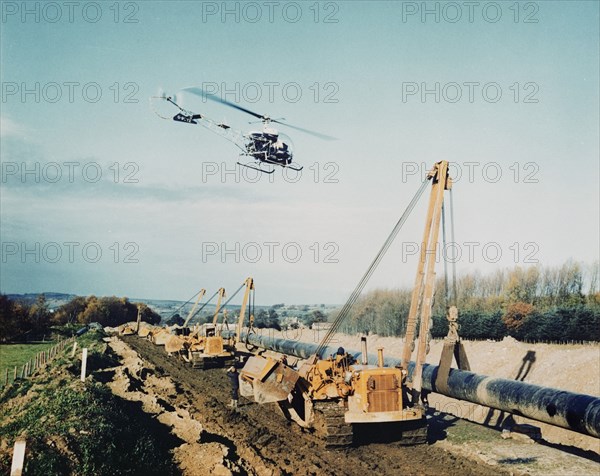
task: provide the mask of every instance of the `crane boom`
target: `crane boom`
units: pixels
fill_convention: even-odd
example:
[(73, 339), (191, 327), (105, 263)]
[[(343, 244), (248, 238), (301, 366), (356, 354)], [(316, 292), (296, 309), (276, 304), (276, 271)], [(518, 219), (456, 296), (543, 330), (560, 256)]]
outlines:
[(205, 295), (206, 291), (205, 289), (201, 289), (198, 294), (197, 298), (184, 323), (183, 327), (187, 327), (191, 319), (194, 315), (194, 313), (200, 301), (204, 295)]
[(444, 196), (444, 191), (451, 189), (452, 181), (448, 174), (448, 161), (439, 161), (429, 173), (432, 184), (425, 227), (421, 244), (420, 258), (411, 299), (411, 304), (407, 321), (407, 326), (401, 364), (402, 368), (407, 368), (414, 348), (417, 320), (419, 320), (419, 330), (416, 363), (412, 378), (412, 395), (414, 404), (418, 403), (421, 395), (422, 385), (422, 371), (427, 348), (435, 283), (435, 266)]
[(240, 312), (236, 329), (236, 338), (235, 336), (236, 341), (239, 341), (241, 334), (242, 329), (247, 306), (250, 298), (250, 293), (254, 291), (254, 285), (253, 278), (250, 277), (246, 279), (245, 284), (246, 287), (240, 310)]
[(225, 288), (221, 287), (218, 292), (218, 298), (215, 311), (212, 322), (213, 326), (216, 326), (218, 316), (220, 312), (222, 298), (225, 297)]

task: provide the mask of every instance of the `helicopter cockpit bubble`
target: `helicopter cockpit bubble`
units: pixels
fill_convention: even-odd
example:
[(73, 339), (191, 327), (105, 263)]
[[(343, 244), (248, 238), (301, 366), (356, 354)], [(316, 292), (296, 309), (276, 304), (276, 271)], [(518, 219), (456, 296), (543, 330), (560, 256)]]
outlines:
[(294, 147), (292, 139), (286, 134), (280, 132), (278, 136), (277, 144), (285, 144), (290, 152), (292, 151)]
[(286, 165), (290, 163), (293, 157), (294, 151), (294, 146), (292, 141), (290, 137), (284, 133), (279, 133), (278, 140), (273, 144), (275, 151), (275, 155), (279, 160), (283, 160)]
[(263, 129), (263, 133), (266, 135), (278, 136), (279, 133), (278, 132), (275, 128), (269, 126), (265, 126)]

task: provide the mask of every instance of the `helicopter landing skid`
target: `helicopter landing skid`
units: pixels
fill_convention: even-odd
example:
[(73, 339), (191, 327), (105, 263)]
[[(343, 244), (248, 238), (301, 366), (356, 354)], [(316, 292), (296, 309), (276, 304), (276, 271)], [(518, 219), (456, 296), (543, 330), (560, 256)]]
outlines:
[(266, 174), (270, 174), (274, 173), (275, 170), (274, 169), (270, 170), (265, 170), (251, 165), (240, 163), (242, 162), (237, 162), (238, 165), (252, 169)]
[(291, 165), (284, 165), (280, 163), (266, 159), (260, 159), (264, 162), (270, 164), (279, 166), (283, 168), (288, 168), (294, 171), (299, 172), (303, 169), (303, 166), (297, 167), (295, 167)]

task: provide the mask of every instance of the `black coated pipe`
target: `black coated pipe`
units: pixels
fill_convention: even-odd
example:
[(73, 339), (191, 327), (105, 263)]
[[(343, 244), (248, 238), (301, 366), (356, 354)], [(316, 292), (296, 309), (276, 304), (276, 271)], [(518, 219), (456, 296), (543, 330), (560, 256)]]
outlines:
[[(542, 386), (534, 385), (520, 381), (491, 377), (451, 368), (448, 380), (448, 391), (442, 393), (435, 385), (439, 366), (424, 364), (423, 371), (423, 389), (449, 397), (481, 405), (592, 436), (600, 439), (600, 398)], [(316, 353), (318, 345), (251, 333), (247, 340), (248, 344), (281, 353), (305, 359)], [(399, 365), (400, 359), (388, 357), (384, 360), (387, 366)], [(328, 346), (321, 355), (326, 356), (334, 354), (338, 348)], [(344, 349), (360, 362), (361, 352), (351, 349)], [(369, 363), (376, 364), (377, 356), (369, 354)], [(414, 362), (410, 362), (408, 371), (410, 376), (414, 368)], [(246, 341), (246, 335), (242, 334), (242, 342)]]

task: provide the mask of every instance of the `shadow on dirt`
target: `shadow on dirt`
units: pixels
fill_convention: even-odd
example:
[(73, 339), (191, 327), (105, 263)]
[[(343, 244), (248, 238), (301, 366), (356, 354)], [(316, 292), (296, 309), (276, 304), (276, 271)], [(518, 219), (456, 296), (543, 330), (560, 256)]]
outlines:
[(600, 464), (600, 455), (590, 450), (584, 450), (576, 447), (559, 444), (551, 443), (544, 440), (539, 440), (537, 443), (544, 446), (559, 450), (562, 452), (568, 453)]
[(447, 438), (447, 429), (456, 425), (460, 418), (450, 414), (438, 412), (433, 409), (429, 409), (427, 416), (429, 425), (428, 432), (428, 443), (432, 444), (436, 442)]

